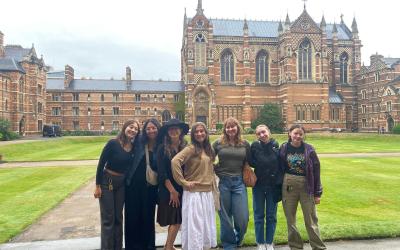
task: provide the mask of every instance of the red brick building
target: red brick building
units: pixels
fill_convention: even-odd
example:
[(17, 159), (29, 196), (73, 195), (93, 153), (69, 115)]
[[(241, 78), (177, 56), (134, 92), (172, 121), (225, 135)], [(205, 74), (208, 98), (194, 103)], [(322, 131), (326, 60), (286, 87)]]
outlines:
[(132, 70), (128, 67), (126, 69), (126, 76), (124, 80), (86, 79), (75, 79), (74, 74), (74, 70), (71, 66), (67, 65), (64, 72), (53, 72), (48, 74), (47, 87), (47, 103), (46, 114), (48, 123), (61, 125), (64, 130), (76, 131), (77, 130), (100, 131), (107, 131), (118, 130), (126, 120), (134, 118), (142, 122), (151, 117), (154, 117), (163, 122), (175, 117), (183, 119), (183, 112), (179, 113), (179, 106), (183, 101), (183, 84), (179, 81), (157, 81), (133, 80)]
[(208, 19), (202, 10), (202, 1), (198, 0), (197, 14), (191, 18), (184, 16), (184, 30), (181, 54), (182, 66), (182, 79), (185, 83), (186, 109), (186, 121), (190, 123), (200, 120), (206, 122), (212, 129), (231, 115), (243, 122), (244, 127), (249, 127), (252, 120), (256, 118), (260, 109), (264, 103), (276, 103), (281, 105), (286, 125), (289, 126), (294, 123), (303, 123), (308, 129), (323, 130), (335, 128), (348, 129), (357, 126), (356, 77), (361, 68), (361, 42), (359, 38), (356, 20), (354, 18), (351, 29), (342, 21), (337, 24), (327, 24), (323, 16), (320, 23), (316, 23), (307, 12), (305, 8), (302, 14), (292, 22), (287, 15), (285, 22), (217, 19)]
[(46, 120), (45, 112), (46, 70), (43, 58), (38, 58), (34, 47), (30, 48), (24, 48), (18, 45), (4, 45), (4, 35), (0, 31), (0, 117), (11, 121), (12, 130), (23, 135), (27, 133), (37, 133), (42, 130), (42, 126)]
[(357, 78), (357, 89), (358, 111), (358, 125), (360, 131), (376, 132), (380, 129), (386, 131), (391, 131), (394, 126), (395, 125), (400, 123), (400, 90), (400, 58), (385, 58), (382, 56), (377, 54), (371, 56), (370, 66), (363, 66), (360, 73)]

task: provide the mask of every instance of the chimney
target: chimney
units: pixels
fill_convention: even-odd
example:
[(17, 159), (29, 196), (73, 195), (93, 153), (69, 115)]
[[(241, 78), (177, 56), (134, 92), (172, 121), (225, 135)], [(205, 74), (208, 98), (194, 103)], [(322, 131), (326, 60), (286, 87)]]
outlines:
[(71, 66), (67, 65), (65, 67), (65, 71), (64, 75), (65, 73), (64, 82), (64, 87), (65, 89), (69, 87), (70, 83), (74, 80), (74, 70)]
[(0, 57), (4, 57), (4, 35), (0, 30)]
[(129, 83), (130, 83), (132, 79), (131, 69), (128, 65), (126, 68), (126, 82)]
[(378, 54), (378, 53), (375, 54), (370, 56), (370, 65), (372, 65), (379, 61), (380, 60), (384, 58), (383, 56)]

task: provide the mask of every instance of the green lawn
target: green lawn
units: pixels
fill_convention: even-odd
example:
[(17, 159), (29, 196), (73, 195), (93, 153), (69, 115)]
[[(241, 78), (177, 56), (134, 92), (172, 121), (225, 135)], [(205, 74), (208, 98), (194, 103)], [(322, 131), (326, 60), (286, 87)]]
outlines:
[[(77, 160), (98, 159), (104, 145), (110, 137), (64, 137), (60, 139), (22, 143), (23, 144), (6, 145), (0, 146), (0, 152), (3, 156), (3, 161), (36, 161), (59, 160)], [(334, 153), (379, 152), (400, 152), (400, 135), (394, 135), (360, 134), (344, 134), (336, 133), (334, 134), (328, 133), (326, 134), (307, 134), (306, 140), (310, 143), (314, 145), (318, 153)], [(283, 134), (274, 135), (280, 144), (287, 140), (287, 136)], [(256, 139), (254, 135), (246, 135), (245, 138), (250, 142)], [(215, 135), (211, 139), (212, 142), (219, 137)]]
[(0, 243), (4, 242), (20, 233), (25, 228), (34, 222), (43, 214), (52, 208), (95, 175), (95, 167), (81, 167), (47, 167), (0, 169)]
[[(367, 158), (363, 159), (341, 158), (324, 158), (321, 160), (322, 168), (322, 181), (324, 189), (324, 193), (322, 197), (321, 204), (317, 206), (320, 228), (322, 236), (325, 240), (346, 239), (355, 239), (385, 237), (400, 237), (400, 167), (400, 159), (396, 158)], [(281, 204), (279, 202), (278, 215), (278, 223), (275, 238), (275, 243), (285, 243), (287, 240), (287, 231), (286, 222)], [(245, 244), (255, 244), (251, 191), (249, 188), (249, 195), (250, 221), (247, 233), (245, 239)], [(305, 240), (307, 237), (299, 205), (298, 216), (298, 226)]]
[[(391, 237), (400, 236), (400, 195), (400, 159), (392, 157), (392, 158), (322, 158), (322, 178), (324, 189), (321, 205), (318, 205), (318, 212), (322, 236), (326, 240), (349, 238), (353, 239), (362, 238)], [(80, 186), (95, 175), (95, 167), (44, 167), (42, 168), (26, 168), (0, 169), (0, 243), (5, 241), (21, 232), (26, 227), (35, 221), (41, 215), (53, 207)], [(287, 238), (285, 218), (281, 207), (278, 208), (278, 225), (275, 239), (275, 243), (285, 243)], [(249, 188), (249, 195), (250, 221), (244, 244), (255, 245), (251, 192)], [(306, 236), (300, 209), (299, 210), (298, 225), (304, 237)]]

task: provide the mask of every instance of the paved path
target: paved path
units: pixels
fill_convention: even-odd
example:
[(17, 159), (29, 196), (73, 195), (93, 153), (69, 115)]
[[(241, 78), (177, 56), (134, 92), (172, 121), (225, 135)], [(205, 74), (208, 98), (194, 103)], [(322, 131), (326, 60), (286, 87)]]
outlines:
[[(31, 242), (6, 244), (0, 245), (0, 250), (53, 250), (90, 250), (99, 249), (100, 241), (99, 237), (93, 238), (85, 238), (65, 240)], [(346, 241), (325, 242), (329, 250), (400, 250), (400, 238), (395, 238), (391, 239), (366, 240)], [(287, 245), (274, 246), (276, 250), (290, 250)], [(256, 247), (243, 247), (239, 250), (256, 250)], [(161, 237), (165, 237), (165, 234), (157, 234), (158, 239), (166, 241)], [(311, 250), (310, 244), (306, 244), (304, 250)]]

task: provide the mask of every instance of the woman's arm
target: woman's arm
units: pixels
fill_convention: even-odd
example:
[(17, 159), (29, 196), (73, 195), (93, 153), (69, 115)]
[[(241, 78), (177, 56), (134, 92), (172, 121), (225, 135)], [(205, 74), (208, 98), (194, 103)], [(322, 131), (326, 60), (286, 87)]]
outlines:
[(192, 181), (188, 181), (184, 178), (182, 170), (182, 166), (192, 157), (194, 156), (195, 152), (194, 146), (190, 145), (190, 146), (186, 147), (181, 151), (172, 159), (171, 164), (172, 173), (175, 181), (180, 185), (189, 190), (193, 188), (196, 184), (196, 182)]
[(100, 156), (97, 168), (96, 175), (96, 187), (94, 193), (94, 197), (96, 198), (100, 198), (101, 196), (101, 190), (100, 186), (102, 182), (103, 173), (105, 165), (107, 162), (109, 158), (109, 156), (112, 150), (111, 141), (111, 139), (104, 147)]

